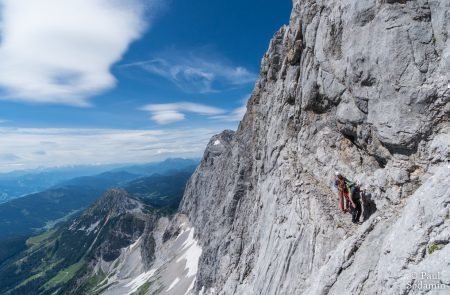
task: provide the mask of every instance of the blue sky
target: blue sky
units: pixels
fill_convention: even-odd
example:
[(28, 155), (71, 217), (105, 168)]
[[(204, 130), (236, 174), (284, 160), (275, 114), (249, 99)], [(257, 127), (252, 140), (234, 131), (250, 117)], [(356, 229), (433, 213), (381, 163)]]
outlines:
[(75, 164), (151, 161), (174, 156), (200, 156), (210, 136), (226, 128), (235, 129), (245, 109), (244, 105), (253, 87), (258, 74), (260, 61), (274, 32), (282, 25), (287, 23), (292, 4), (290, 0), (207, 1), (122, 0), (0, 0), (0, 171), (48, 166)]

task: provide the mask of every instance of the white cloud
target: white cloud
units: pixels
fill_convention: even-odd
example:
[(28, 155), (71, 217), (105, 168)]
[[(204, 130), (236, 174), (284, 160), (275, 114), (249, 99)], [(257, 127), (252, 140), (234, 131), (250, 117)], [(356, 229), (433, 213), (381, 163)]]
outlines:
[(250, 83), (254, 83), (256, 79), (256, 74), (241, 66), (234, 66), (222, 60), (200, 57), (193, 54), (181, 54), (177, 52), (171, 52), (170, 57), (164, 58), (159, 58), (123, 65), (123, 67), (138, 67), (150, 73), (164, 78), (170, 81), (183, 91), (190, 93), (208, 93), (219, 92), (225, 89), (246, 85)]
[(212, 135), (230, 127), (226, 125), (213, 125), (206, 128), (143, 130), (91, 129), (52, 129), (30, 128), (0, 128), (0, 137), (2, 141), (0, 148), (0, 172), (9, 171), (17, 169), (31, 169), (39, 167), (92, 164), (129, 163), (141, 163), (160, 160), (170, 157), (198, 157), (202, 155), (205, 147)]
[(249, 95), (242, 100), (242, 105), (239, 107), (226, 114), (222, 115), (213, 116), (212, 119), (216, 119), (219, 120), (232, 122), (241, 121), (247, 111), (247, 103), (250, 97)]
[(225, 111), (219, 108), (209, 106), (201, 104), (186, 102), (176, 102), (178, 103), (158, 104), (150, 104), (145, 106), (141, 108), (141, 110), (150, 112), (152, 120), (159, 124), (168, 124), (184, 120), (185, 118), (185, 113), (193, 113), (201, 115), (210, 116), (217, 115), (225, 113)]
[[(56, 103), (83, 106), (89, 105), (88, 98), (115, 86), (116, 81), (110, 70), (111, 66), (121, 58), (132, 41), (140, 37), (146, 27), (144, 20), (144, 3), (138, 0), (0, 0), (0, 87), (7, 93), (0, 98), (38, 103)], [(160, 0), (149, 0), (150, 4)]]
[(233, 122), (234, 121), (241, 121), (243, 118), (247, 110), (246, 104), (235, 109), (231, 112), (228, 114), (224, 115), (220, 115), (212, 117), (214, 119)]
[(186, 116), (182, 113), (175, 111), (160, 111), (158, 112), (152, 112), (151, 119), (158, 123), (158, 124), (163, 125), (173, 123), (184, 120)]

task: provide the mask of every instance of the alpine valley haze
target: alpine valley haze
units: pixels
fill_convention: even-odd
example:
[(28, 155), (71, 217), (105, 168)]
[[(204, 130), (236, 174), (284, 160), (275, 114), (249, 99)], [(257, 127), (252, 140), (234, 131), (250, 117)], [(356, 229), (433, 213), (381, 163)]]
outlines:
[[(35, 294), (182, 295), (257, 295), (450, 294), (450, 0), (293, 0), (290, 18), (273, 36), (256, 75), (250, 67), (233, 65), (206, 46), (192, 53), (167, 49), (167, 55), (179, 55), (172, 59), (162, 54), (144, 61), (123, 63), (117, 70), (131, 70), (127, 75), (140, 75), (140, 83), (150, 83), (155, 90), (169, 82), (167, 93), (177, 88), (188, 96), (243, 95), (235, 109), (205, 101), (170, 101), (140, 105), (138, 111), (150, 116), (157, 128), (117, 134), (118, 128), (77, 133), (77, 139), (89, 141), (101, 151), (98, 155), (105, 170), (89, 165), (91, 150), (69, 150), (75, 159), (78, 153), (95, 172), (62, 179), (33, 194), (14, 198), (0, 205), (0, 229), (9, 238), (0, 243), (0, 294), (21, 295)], [(114, 86), (105, 67), (93, 76), (88, 66), (74, 85), (70, 72), (60, 88), (50, 83), (39, 98), (51, 104), (62, 94), (64, 104), (83, 109), (98, 101), (93, 96)], [(159, 36), (157, 17), (147, 12), (134, 18), (139, 5), (132, 9), (120, 1), (110, 1), (123, 10), (111, 5), (103, 17), (124, 20), (122, 26), (92, 32), (109, 40), (112, 48), (100, 46), (110, 60), (118, 60), (127, 43), (140, 38), (141, 34), (141, 19), (151, 18), (155, 28), (154, 39)], [(265, 29), (261, 23), (273, 23), (269, 6), (277, 16), (283, 1), (252, 1), (252, 5), (232, 1), (234, 18), (247, 8), (253, 18), (244, 20), (249, 40)], [(23, 101), (28, 101), (33, 89), (21, 89), (0, 74), (0, 84)], [(239, 23), (218, 14), (210, 29), (225, 30), (228, 25), (236, 32)], [(340, 209), (339, 198), (349, 197), (348, 202), (362, 204), (362, 217), (352, 223), (353, 206)], [(237, 31), (228, 52), (245, 51), (245, 34)], [(218, 34), (206, 29), (199, 34), (173, 36), (188, 43)], [(169, 11), (183, 1), (173, 1), (169, 6), (150, 1), (154, 11)], [(200, 18), (199, 2), (193, 1), (184, 13)], [(92, 9), (99, 13), (108, 1), (98, 0)], [(11, 192), (34, 192), (12, 186), (10, 181), (8, 188)], [(221, 11), (221, 4), (211, 4), (206, 11)], [(197, 56), (203, 49), (209, 52), (210, 61)], [(158, 76), (163, 82), (144, 78), (144, 73)], [(261, 29), (250, 25), (260, 14)], [(45, 204), (37, 214), (31, 213), (35, 204)], [(0, 62), (6, 49), (1, 44), (9, 40), (0, 40)], [(141, 119), (136, 115), (126, 114), (131, 123)], [(4, 2), (4, 9), (23, 8)], [(91, 88), (82, 83), (84, 78), (93, 80)], [(113, 29), (123, 34), (110, 40)], [(244, 94), (246, 87), (254, 88), (248, 98)], [(62, 166), (67, 158), (55, 153)], [(126, 160), (112, 161), (123, 152)], [(65, 137), (53, 129), (51, 135)], [(68, 95), (70, 88), (76, 86), (77, 91)]]

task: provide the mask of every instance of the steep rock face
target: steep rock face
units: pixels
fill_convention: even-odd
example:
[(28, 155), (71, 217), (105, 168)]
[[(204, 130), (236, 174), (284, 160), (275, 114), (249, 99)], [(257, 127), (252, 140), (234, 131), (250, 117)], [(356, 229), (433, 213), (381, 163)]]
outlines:
[[(188, 184), (180, 210), (189, 217), (202, 248), (195, 288), (198, 293), (241, 294), (403, 294), (411, 289), (415, 272), (441, 272), (440, 282), (450, 286), (450, 276), (446, 272), (450, 263), (449, 172), (446, 163), (449, 159), (450, 127), (448, 116), (450, 112), (450, 20), (450, 1), (395, 1), (355, 0), (331, 1), (295, 0), (290, 24), (276, 33), (262, 62), (260, 78), (249, 102), (247, 112), (236, 133), (226, 131), (211, 140), (200, 165)], [(370, 193), (365, 202), (365, 222), (359, 226), (351, 224), (350, 218), (338, 211), (337, 197), (329, 182), (335, 170), (339, 170), (349, 178), (361, 182)], [(412, 288), (411, 293), (424, 291)]]

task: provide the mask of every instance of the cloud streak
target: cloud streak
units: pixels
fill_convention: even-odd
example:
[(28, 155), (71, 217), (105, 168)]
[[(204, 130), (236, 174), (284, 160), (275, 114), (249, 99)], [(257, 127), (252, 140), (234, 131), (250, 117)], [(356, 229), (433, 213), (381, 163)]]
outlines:
[(247, 104), (248, 98), (246, 98), (241, 106), (237, 108), (226, 114), (220, 115), (215, 116), (211, 117), (213, 119), (230, 122), (234, 122), (241, 121), (247, 111)]
[[(111, 66), (121, 58), (131, 42), (139, 38), (147, 26), (144, 20), (145, 7), (141, 0), (38, 0), (34, 1), (24, 0), (0, 0), (0, 86), (6, 94), (1, 94), (0, 99), (23, 101), (35, 103), (54, 103), (78, 106), (89, 106), (89, 97), (98, 94), (115, 86), (116, 80), (110, 71)], [(149, 0), (153, 2), (160, 0)]]
[(200, 94), (220, 92), (226, 89), (240, 87), (252, 83), (256, 80), (256, 74), (241, 66), (234, 66), (222, 60), (200, 57), (193, 54), (183, 55), (175, 52), (169, 57), (160, 57), (145, 61), (127, 64), (121, 67), (137, 67), (153, 75), (161, 77), (175, 84), (178, 88), (187, 93), (202, 93)]
[(2, 153), (4, 154), (0, 154), (0, 163), (12, 163), (12, 162), (20, 160), (20, 157), (12, 153)]
[(206, 128), (135, 130), (101, 129), (68, 129), (40, 128), (0, 128), (0, 171), (3, 172), (18, 169), (31, 169), (39, 167), (91, 164), (134, 163), (141, 163), (160, 160), (170, 157), (197, 157), (201, 156), (207, 143), (211, 136), (231, 126), (221, 125), (216, 125)]
[(141, 108), (141, 110), (150, 112), (152, 120), (161, 125), (173, 123), (184, 120), (186, 113), (192, 113), (205, 116), (210, 116), (217, 115), (225, 113), (225, 110), (207, 105), (187, 102), (176, 102), (178, 103), (158, 104), (150, 104), (145, 106)]

